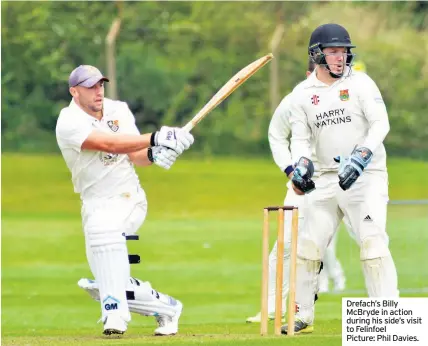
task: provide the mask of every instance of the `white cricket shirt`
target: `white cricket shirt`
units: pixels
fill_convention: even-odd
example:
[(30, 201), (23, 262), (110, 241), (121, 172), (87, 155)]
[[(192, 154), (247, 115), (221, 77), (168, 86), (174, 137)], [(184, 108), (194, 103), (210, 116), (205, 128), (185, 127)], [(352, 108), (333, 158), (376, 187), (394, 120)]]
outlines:
[(293, 161), (297, 161), (302, 156), (311, 155), (311, 143), (315, 146), (320, 172), (338, 171), (338, 164), (332, 159), (339, 155), (349, 157), (355, 146), (369, 148), (373, 153), (373, 158), (365, 171), (386, 171), (386, 154), (383, 141), (390, 129), (387, 111), (380, 92), (374, 81), (363, 72), (352, 71), (351, 76), (339, 78), (334, 84), (328, 86), (316, 78), (316, 69), (308, 78), (302, 82), (293, 90), (290, 102), (290, 120), (292, 132), (291, 147)]
[[(276, 109), (269, 124), (268, 137), (270, 147), (274, 161), (283, 173), (288, 166), (293, 165), (298, 161), (292, 161), (292, 156), (289, 147), (289, 138), (291, 133), (290, 114), (291, 116), (290, 107), (291, 93), (285, 96)], [(318, 165), (315, 150), (312, 150), (311, 156), (307, 157), (312, 160), (316, 170)]]
[(100, 131), (113, 134), (139, 134), (134, 117), (128, 106), (125, 102), (115, 101), (105, 98), (103, 106), (103, 116), (100, 121), (85, 112), (72, 100), (69, 106), (62, 109), (58, 118), (56, 128), (57, 141), (63, 157), (71, 173), (75, 192), (80, 194), (82, 200), (110, 197), (124, 193), (137, 191), (140, 186), (139, 180), (132, 163), (127, 154), (116, 154), (97, 151), (81, 150), (82, 144), (92, 131)]

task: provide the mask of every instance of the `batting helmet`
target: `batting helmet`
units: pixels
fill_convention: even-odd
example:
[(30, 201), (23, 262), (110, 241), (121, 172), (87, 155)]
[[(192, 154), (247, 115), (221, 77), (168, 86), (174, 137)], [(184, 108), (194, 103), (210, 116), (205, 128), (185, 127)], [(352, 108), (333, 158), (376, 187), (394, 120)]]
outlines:
[[(324, 65), (329, 70), (330, 70), (326, 62), (326, 56), (323, 52), (323, 49), (329, 47), (342, 47), (347, 48), (347, 54), (346, 65), (350, 67), (355, 55), (351, 53), (351, 48), (355, 48), (356, 46), (352, 44), (348, 31), (343, 27), (337, 24), (325, 24), (316, 28), (313, 32), (310, 39), (308, 49), (308, 53), (313, 62), (319, 65)], [(339, 78), (343, 75), (337, 75), (330, 72), (330, 75), (335, 78)]]

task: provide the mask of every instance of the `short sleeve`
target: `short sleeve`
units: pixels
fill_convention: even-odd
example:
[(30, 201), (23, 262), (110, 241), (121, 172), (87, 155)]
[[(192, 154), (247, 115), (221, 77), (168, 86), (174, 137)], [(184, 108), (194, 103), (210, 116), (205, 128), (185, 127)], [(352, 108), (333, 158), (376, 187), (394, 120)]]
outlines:
[(125, 116), (126, 121), (124, 129), (123, 128), (122, 133), (137, 135), (140, 135), (140, 132), (136, 125), (136, 121), (134, 116), (127, 103), (122, 103), (124, 104), (124, 108)]
[(93, 130), (91, 122), (77, 115), (74, 118), (72, 114), (68, 113), (61, 113), (57, 122), (56, 131), (56, 135), (58, 144), (61, 149), (74, 149), (80, 152), (82, 144), (87, 138)]

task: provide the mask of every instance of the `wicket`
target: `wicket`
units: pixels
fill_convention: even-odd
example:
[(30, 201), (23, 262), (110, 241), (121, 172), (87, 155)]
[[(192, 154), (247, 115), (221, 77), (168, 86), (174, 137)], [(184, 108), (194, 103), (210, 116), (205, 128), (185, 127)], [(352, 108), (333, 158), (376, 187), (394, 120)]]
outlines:
[(294, 315), (295, 311), (296, 271), (297, 245), (298, 221), (298, 208), (293, 206), (273, 206), (264, 208), (264, 216), (262, 240), (262, 275), (261, 298), (261, 322), (260, 331), (261, 335), (268, 335), (268, 287), (269, 265), (269, 211), (278, 211), (277, 228), (277, 249), (275, 307), (274, 334), (281, 335), (282, 301), (283, 269), (284, 247), (284, 210), (292, 211), (291, 243), (290, 250), (290, 267), (289, 284), (288, 307), (288, 326), (287, 335), (293, 336), (295, 323)]

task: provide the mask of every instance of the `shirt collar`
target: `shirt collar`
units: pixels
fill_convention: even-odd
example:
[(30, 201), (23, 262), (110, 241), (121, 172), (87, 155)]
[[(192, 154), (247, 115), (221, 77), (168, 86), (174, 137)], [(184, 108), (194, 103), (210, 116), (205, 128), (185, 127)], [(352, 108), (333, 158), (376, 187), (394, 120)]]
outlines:
[(328, 85), (324, 83), (319, 80), (316, 75), (316, 72), (318, 68), (317, 66), (307, 79), (306, 88), (315, 87), (319, 87), (326, 86)]

